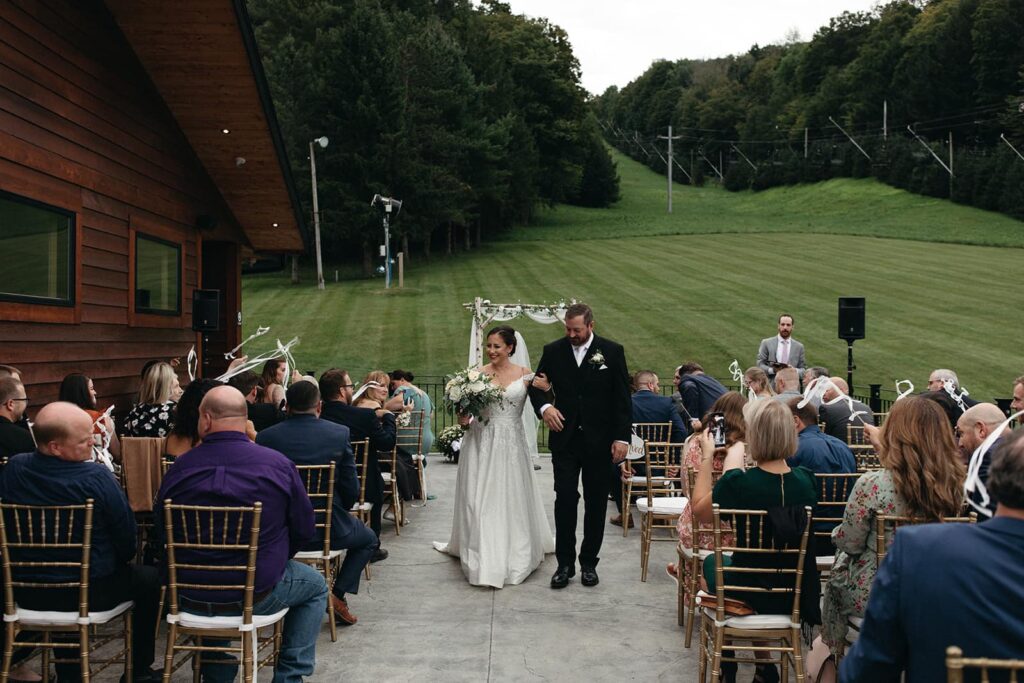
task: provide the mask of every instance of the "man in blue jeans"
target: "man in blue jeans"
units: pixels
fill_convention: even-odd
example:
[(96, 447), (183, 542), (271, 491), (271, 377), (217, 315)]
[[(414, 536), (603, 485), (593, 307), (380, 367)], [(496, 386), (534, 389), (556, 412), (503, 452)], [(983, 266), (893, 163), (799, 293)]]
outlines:
[[(313, 675), (315, 664), (315, 645), (326, 610), (327, 587), (322, 575), (316, 569), (289, 559), (315, 536), (314, 512), (295, 465), (280, 453), (251, 443), (245, 433), (247, 417), (245, 397), (234, 387), (220, 386), (207, 393), (200, 405), (199, 433), (203, 443), (176, 459), (166, 473), (153, 510), (157, 520), (163, 517), (163, 500), (185, 505), (249, 506), (259, 501), (262, 505), (255, 583), (254, 614), (272, 614), (287, 607), (281, 647), (273, 680), (277, 683), (296, 682)], [(241, 614), (241, 597), (237, 591), (191, 593), (180, 590), (180, 606), (188, 612), (205, 615)], [(237, 673), (237, 661), (229, 664), (203, 664), (203, 680), (209, 683), (232, 681)], [(221, 572), (180, 571), (181, 580), (202, 583), (224, 583), (233, 579)], [(158, 534), (164, 527), (157, 523)]]

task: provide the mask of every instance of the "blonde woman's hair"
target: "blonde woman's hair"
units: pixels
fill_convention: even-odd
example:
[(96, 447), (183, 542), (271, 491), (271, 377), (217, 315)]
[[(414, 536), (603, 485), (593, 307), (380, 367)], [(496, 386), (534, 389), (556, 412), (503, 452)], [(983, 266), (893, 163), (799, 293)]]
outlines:
[[(361, 387), (370, 383), (374, 383), (387, 390), (390, 385), (390, 375), (382, 371), (370, 371), (364, 378), (362, 382)], [(371, 399), (364, 391), (359, 397), (355, 399), (354, 403), (358, 408), (360, 403), (364, 402), (373, 403), (377, 403), (376, 399)]]
[(964, 501), (962, 492), (965, 475), (965, 468), (960, 458), (947, 415), (935, 401), (915, 396), (902, 399), (894, 404), (880, 431), (880, 462), (891, 474), (896, 492), (906, 505), (911, 516), (933, 521), (945, 516), (960, 515)]
[(761, 391), (767, 391), (771, 395), (775, 395), (774, 391), (767, 375), (764, 370), (757, 366), (754, 366), (747, 369), (744, 373), (744, 378), (749, 388), (749, 382), (754, 381), (759, 383), (761, 387)]
[(748, 424), (746, 441), (749, 453), (754, 462), (758, 463), (781, 460), (792, 456), (798, 448), (798, 439), (791, 411), (788, 407), (775, 400), (758, 401), (766, 405), (758, 408)]
[(138, 404), (157, 405), (165, 403), (170, 399), (175, 373), (171, 365), (165, 362), (159, 362), (152, 365), (143, 376), (139, 389)]

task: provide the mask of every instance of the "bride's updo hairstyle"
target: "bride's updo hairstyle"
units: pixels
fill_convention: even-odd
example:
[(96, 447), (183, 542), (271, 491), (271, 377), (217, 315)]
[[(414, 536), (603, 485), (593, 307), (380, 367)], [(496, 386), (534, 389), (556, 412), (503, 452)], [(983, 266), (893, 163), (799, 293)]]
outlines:
[(487, 332), (486, 338), (496, 335), (500, 337), (503, 343), (511, 348), (510, 355), (515, 352), (517, 342), (516, 344), (515, 329), (505, 325), (493, 328)]

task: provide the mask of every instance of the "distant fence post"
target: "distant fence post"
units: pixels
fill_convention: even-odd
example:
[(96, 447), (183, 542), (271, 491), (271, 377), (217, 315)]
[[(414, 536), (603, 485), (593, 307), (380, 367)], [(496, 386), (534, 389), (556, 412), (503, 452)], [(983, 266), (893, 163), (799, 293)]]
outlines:
[(869, 384), (869, 388), (870, 394), (869, 399), (871, 410), (877, 413), (882, 412), (881, 393), (881, 384)]

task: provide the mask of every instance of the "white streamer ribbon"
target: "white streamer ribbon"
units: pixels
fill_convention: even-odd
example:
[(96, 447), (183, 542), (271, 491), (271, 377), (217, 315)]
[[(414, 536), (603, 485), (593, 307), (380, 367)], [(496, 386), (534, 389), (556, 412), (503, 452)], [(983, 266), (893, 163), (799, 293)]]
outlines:
[(194, 381), (196, 378), (196, 373), (198, 369), (198, 354), (197, 356), (195, 345), (192, 346), (187, 356), (187, 370), (189, 375), (190, 381)]
[(747, 391), (747, 400), (752, 401), (756, 399), (756, 395), (750, 387), (746, 383), (744, 374), (739, 365), (738, 361), (735, 358), (729, 366), (729, 371), (732, 375), (734, 381), (738, 383), (741, 389), (746, 387)]
[(292, 347), (299, 343), (299, 337), (294, 337), (286, 344), (282, 344), (278, 338), (275, 349), (256, 356), (238, 365), (216, 378), (220, 382), (226, 382), (233, 377), (247, 371), (255, 369), (270, 360), (280, 358), (285, 358), (286, 366), (284, 385), (287, 386), (290, 367), (294, 366), (294, 359), (291, 353)]
[(107, 423), (111, 417), (114, 406), (110, 405), (94, 422), (93, 428), (99, 427), (101, 433), (95, 436), (100, 436), (100, 443), (92, 445), (93, 460), (103, 464), (113, 472), (114, 468), (113, 459), (109, 451), (109, 447), (113, 438), (114, 432), (112, 427), (108, 428)]
[(354, 405), (361, 395), (365, 393), (369, 388), (381, 388), (382, 385), (377, 382), (373, 381), (368, 381), (359, 388), (353, 395), (351, 403)]
[(269, 332), (271, 328), (267, 327), (259, 326), (256, 331), (231, 350), (223, 355), (228, 360), (233, 360), (236, 356), (235, 354), (247, 343)]
[[(898, 395), (894, 402), (898, 401), (914, 393), (915, 388), (912, 382), (908, 378), (903, 380), (897, 380), (895, 383), (896, 390)], [(901, 392), (900, 387), (904, 384), (908, 385), (909, 389)]]
[[(846, 401), (850, 413), (848, 420), (852, 423), (859, 415), (869, 415), (866, 411), (856, 409), (853, 397), (843, 393), (828, 377), (818, 377), (810, 386), (805, 388), (802, 399), (798, 405), (801, 409), (809, 403), (817, 405), (832, 405)], [(837, 395), (833, 399), (825, 401), (824, 396), (829, 388), (834, 389)], [(861, 419), (861, 424), (865, 424), (865, 420)]]
[[(1013, 420), (1024, 415), (1024, 411), (1019, 411), (1009, 417), (1000, 424), (998, 428), (992, 431), (982, 444), (978, 446), (972, 455), (968, 467), (967, 475), (964, 485), (964, 490), (969, 504), (981, 514), (987, 517), (991, 517), (993, 513), (988, 507), (991, 499), (984, 482), (980, 479), (980, 469), (986, 455), (994, 442), (998, 439)], [(971, 493), (977, 493), (981, 502), (977, 502), (972, 498)]]
[(962, 412), (966, 411), (967, 407), (963, 399), (964, 396), (969, 396), (969, 392), (963, 388), (958, 396), (956, 389), (951, 379), (943, 379), (943, 388), (948, 395), (955, 401)]

